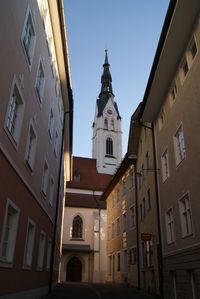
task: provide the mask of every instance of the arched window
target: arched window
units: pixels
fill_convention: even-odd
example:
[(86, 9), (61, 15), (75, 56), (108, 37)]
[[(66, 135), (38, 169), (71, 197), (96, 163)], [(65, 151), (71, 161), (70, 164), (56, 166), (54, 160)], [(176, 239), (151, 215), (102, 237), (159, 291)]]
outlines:
[(109, 136), (106, 141), (106, 155), (111, 155), (112, 157), (113, 153), (113, 142), (111, 138)]
[(80, 216), (76, 216), (73, 220), (72, 238), (82, 238), (83, 224), (83, 222)]
[(106, 117), (104, 120), (104, 129), (108, 129), (108, 121)]

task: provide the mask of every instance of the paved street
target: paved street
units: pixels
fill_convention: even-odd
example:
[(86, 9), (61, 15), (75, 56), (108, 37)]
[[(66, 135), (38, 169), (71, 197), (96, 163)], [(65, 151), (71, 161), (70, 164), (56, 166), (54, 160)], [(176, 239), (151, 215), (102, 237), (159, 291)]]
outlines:
[(93, 299), (113, 299), (111, 298), (118, 299), (155, 299), (158, 297), (149, 296), (145, 295), (140, 291), (134, 288), (130, 287), (125, 287), (120, 285), (114, 284), (85, 284), (71, 283), (68, 283), (64, 284), (60, 284), (56, 286), (51, 295), (48, 296), (44, 299), (78, 299), (82, 298)]

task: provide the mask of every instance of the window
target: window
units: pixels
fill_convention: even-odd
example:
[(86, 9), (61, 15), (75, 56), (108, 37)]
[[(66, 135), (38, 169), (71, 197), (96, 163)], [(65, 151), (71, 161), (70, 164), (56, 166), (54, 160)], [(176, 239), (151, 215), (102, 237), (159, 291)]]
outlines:
[(112, 256), (108, 256), (108, 275), (111, 275), (112, 273)]
[(116, 237), (115, 236), (115, 226), (113, 221), (112, 226), (112, 238)]
[(83, 236), (83, 222), (81, 217), (80, 216), (76, 216), (73, 220), (72, 238), (82, 238)]
[(149, 168), (149, 155), (147, 151), (145, 158), (145, 163), (146, 161), (145, 166), (145, 171), (148, 172)]
[(40, 60), (38, 69), (37, 74), (35, 87), (40, 104), (41, 102), (42, 104), (42, 100), (44, 91), (45, 78), (44, 71), (41, 60)]
[(56, 129), (54, 139), (54, 151), (56, 158), (58, 155), (58, 133)]
[(26, 152), (25, 159), (26, 163), (29, 167), (32, 171), (33, 169), (34, 164), (36, 149), (36, 134), (34, 129), (32, 125), (30, 125), (27, 141)]
[(161, 161), (162, 173), (162, 177), (163, 183), (169, 176), (169, 162), (168, 149), (165, 149), (165, 150), (161, 157)]
[(143, 218), (143, 207), (141, 203), (140, 205), (140, 219), (142, 222)]
[(185, 146), (184, 135), (182, 125), (181, 125), (177, 131), (174, 137), (174, 143), (175, 155), (176, 165), (178, 165), (185, 157)]
[(195, 57), (197, 53), (197, 46), (194, 38), (193, 37), (190, 47), (189, 52), (191, 56), (192, 61)]
[(50, 268), (51, 255), (52, 243), (51, 239), (49, 239), (48, 242), (47, 257), (47, 264), (46, 267), (48, 271)]
[(46, 235), (43, 231), (42, 233), (41, 231), (40, 238), (38, 253), (38, 261), (37, 266), (38, 264), (38, 269), (42, 270), (41, 269), (43, 268), (44, 262), (45, 245), (46, 239)]
[(108, 155), (112, 156), (113, 154), (113, 142), (111, 138), (109, 136), (106, 141), (106, 155)]
[(174, 102), (177, 95), (177, 87), (175, 82), (172, 88), (171, 87), (170, 96), (170, 103), (173, 104), (173, 102)]
[(164, 109), (162, 109), (159, 116), (159, 121), (158, 119), (159, 123), (159, 128), (160, 130), (163, 126), (164, 122)]
[(25, 246), (24, 261), (24, 266), (27, 267), (31, 267), (32, 263), (33, 249), (34, 245), (35, 231), (35, 225), (33, 221), (29, 220), (28, 223), (27, 229), (26, 242)]
[(180, 80), (182, 84), (189, 70), (188, 62), (187, 61), (186, 57), (184, 57), (183, 61), (180, 68)]
[(146, 242), (142, 242), (142, 256), (143, 268), (151, 267), (152, 265), (153, 250), (152, 249), (152, 241), (144, 241)]
[(52, 208), (53, 205), (54, 199), (54, 180), (51, 176), (50, 183), (50, 189), (49, 198), (49, 202)]
[(11, 90), (11, 94), (8, 106), (6, 120), (5, 127), (6, 125), (6, 130), (9, 134), (16, 145), (17, 143), (19, 138), (22, 122), (24, 107), (23, 100), (18, 88), (16, 80), (14, 79), (13, 85)]
[(119, 235), (120, 233), (120, 220), (118, 217), (116, 224), (116, 235)]
[(147, 194), (147, 210), (151, 209), (151, 196), (150, 189), (148, 189)]
[(42, 191), (45, 196), (47, 195), (48, 182), (49, 170), (48, 164), (46, 160), (44, 163), (43, 171), (42, 184)]
[(8, 200), (4, 219), (3, 231), (2, 232), (1, 246), (0, 257), (3, 262), (12, 263), (14, 254), (16, 237), (17, 235), (17, 230), (18, 226), (19, 214), (20, 213), (18, 208), (12, 201)]
[(127, 218), (126, 213), (123, 213), (122, 218), (123, 232), (126, 232), (127, 226)]
[(135, 210), (135, 206), (131, 206), (129, 210), (130, 214), (128, 215), (130, 216), (129, 219), (129, 223), (130, 227), (134, 227), (136, 225), (136, 221), (135, 217), (136, 219)]
[(53, 132), (54, 124), (54, 120), (53, 109), (51, 108), (49, 117), (48, 132), (51, 140), (53, 137)]
[(131, 248), (129, 251), (129, 264), (132, 265), (136, 264), (137, 260), (137, 255), (136, 248)]
[(143, 219), (145, 217), (146, 213), (146, 207), (145, 196), (142, 201), (143, 201), (143, 205), (142, 203), (143, 209)]
[(117, 271), (120, 272), (120, 253), (117, 253)]
[(106, 117), (104, 120), (104, 129), (108, 129), (108, 121)]
[(189, 196), (187, 193), (186, 195), (179, 200), (179, 206), (181, 222), (182, 234), (183, 237), (185, 237), (192, 234), (192, 218), (190, 205)]
[(25, 19), (23, 30), (21, 38), (23, 46), (29, 66), (31, 65), (33, 57), (35, 46), (36, 41), (36, 37), (33, 20), (31, 13), (30, 8), (28, 8)]
[(142, 163), (141, 170), (141, 185), (144, 181), (144, 165)]
[(166, 225), (167, 238), (167, 242), (168, 244), (173, 243), (175, 239), (174, 234), (174, 228), (173, 211), (171, 207), (170, 209), (168, 209), (165, 215)]
[(115, 128), (114, 124), (114, 120), (112, 118), (111, 123), (111, 130), (115, 131), (114, 130)]

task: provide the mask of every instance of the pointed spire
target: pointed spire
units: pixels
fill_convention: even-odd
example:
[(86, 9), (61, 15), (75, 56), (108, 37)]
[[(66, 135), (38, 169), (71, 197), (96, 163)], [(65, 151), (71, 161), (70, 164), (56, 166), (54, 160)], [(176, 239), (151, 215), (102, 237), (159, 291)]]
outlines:
[(105, 49), (105, 54), (106, 52), (105, 57), (105, 61), (104, 65), (107, 65), (105, 64), (109, 65), (108, 60), (108, 56), (107, 55), (108, 49)]
[(106, 48), (105, 51), (105, 61), (103, 65), (103, 69), (104, 67), (103, 73), (101, 77), (101, 82), (102, 86), (101, 87), (101, 91), (99, 95), (100, 98), (101, 96), (101, 94), (104, 93), (112, 93), (113, 95), (112, 86), (112, 79), (109, 68), (110, 65), (108, 61), (108, 53), (107, 55), (108, 50)]

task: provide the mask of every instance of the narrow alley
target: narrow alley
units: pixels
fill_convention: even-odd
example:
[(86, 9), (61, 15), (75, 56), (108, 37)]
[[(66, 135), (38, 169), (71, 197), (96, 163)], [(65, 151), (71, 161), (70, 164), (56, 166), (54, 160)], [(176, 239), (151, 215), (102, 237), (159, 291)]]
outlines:
[(124, 286), (120, 284), (94, 284), (74, 283), (59, 284), (53, 289), (52, 294), (42, 299), (62, 299), (66, 298), (71, 299), (81, 298), (94, 299), (113, 299), (111, 298), (120, 299), (156, 299), (157, 297), (145, 295), (142, 291), (137, 290), (136, 288)]

